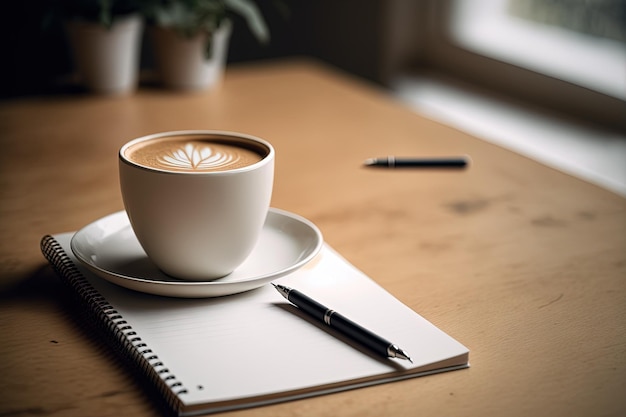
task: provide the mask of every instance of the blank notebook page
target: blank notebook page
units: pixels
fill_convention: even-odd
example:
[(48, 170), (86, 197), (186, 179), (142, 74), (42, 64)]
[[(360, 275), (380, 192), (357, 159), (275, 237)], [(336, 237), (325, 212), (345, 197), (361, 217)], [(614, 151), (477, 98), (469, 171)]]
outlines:
[[(69, 249), (65, 251), (88, 280), (120, 314), (157, 358), (155, 369), (166, 367), (187, 392), (178, 396), (187, 408), (196, 405), (259, 397), (259, 403), (268, 402), (267, 397), (303, 397), (315, 392), (331, 392), (347, 385), (358, 386), (398, 379), (439, 370), (467, 367), (468, 349), (400, 302), (325, 244), (319, 255), (303, 268), (275, 281), (296, 289), (401, 347), (410, 355), (414, 362), (379, 357), (305, 315), (289, 303), (269, 284), (258, 289), (232, 296), (202, 299), (180, 299), (149, 295), (121, 288), (95, 276), (79, 265)], [(68, 236), (56, 235), (56, 239), (66, 248)]]

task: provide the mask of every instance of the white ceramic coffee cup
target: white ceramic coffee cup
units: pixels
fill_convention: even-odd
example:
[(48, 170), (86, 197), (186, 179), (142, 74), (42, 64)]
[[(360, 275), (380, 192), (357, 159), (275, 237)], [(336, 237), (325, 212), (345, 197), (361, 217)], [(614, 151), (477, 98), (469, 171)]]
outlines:
[[(261, 233), (268, 211), (272, 192), (275, 154), (273, 147), (268, 142), (250, 135), (233, 132), (194, 130), (158, 133), (134, 139), (123, 146), (119, 153), (119, 171), (122, 196), (134, 233), (148, 256), (162, 271), (177, 278), (189, 280), (211, 280), (227, 275), (236, 269), (251, 253)], [(180, 137), (183, 144), (186, 139), (202, 137), (217, 139), (222, 142), (248, 145), (263, 152), (259, 161), (246, 166), (214, 171), (176, 171), (154, 166), (146, 166), (130, 159), (132, 150), (149, 142)]]

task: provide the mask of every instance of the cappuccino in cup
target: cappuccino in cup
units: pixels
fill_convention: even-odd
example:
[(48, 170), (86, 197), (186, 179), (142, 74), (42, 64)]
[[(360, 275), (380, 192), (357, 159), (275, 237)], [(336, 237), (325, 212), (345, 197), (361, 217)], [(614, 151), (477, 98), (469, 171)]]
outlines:
[(184, 135), (180, 136), (166, 137), (140, 142), (125, 149), (125, 157), (132, 162), (150, 169), (178, 172), (201, 172), (226, 171), (249, 166), (261, 161), (268, 154), (268, 148), (253, 142), (231, 138), (227, 139), (202, 135)]
[(148, 256), (159, 268), (169, 275), (185, 280), (212, 280), (229, 274), (246, 259), (253, 249), (262, 230), (269, 207), (273, 183), (274, 161), (274, 150), (268, 142), (252, 136), (238, 133), (215, 131), (179, 131), (155, 134), (132, 140), (120, 149), (119, 158), (121, 192), (133, 231)]

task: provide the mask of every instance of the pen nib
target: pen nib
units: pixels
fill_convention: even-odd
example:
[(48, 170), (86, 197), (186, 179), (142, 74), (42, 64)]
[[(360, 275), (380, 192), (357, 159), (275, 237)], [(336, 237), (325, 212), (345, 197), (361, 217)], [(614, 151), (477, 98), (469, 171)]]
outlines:
[(397, 358), (407, 360), (412, 363), (414, 363), (413, 362), (409, 355), (396, 345), (392, 345), (388, 347), (388, 353), (389, 357)]
[(288, 300), (289, 300), (289, 293), (291, 290), (290, 288), (282, 285), (276, 284), (275, 285), (272, 281), (272, 286), (285, 298)]

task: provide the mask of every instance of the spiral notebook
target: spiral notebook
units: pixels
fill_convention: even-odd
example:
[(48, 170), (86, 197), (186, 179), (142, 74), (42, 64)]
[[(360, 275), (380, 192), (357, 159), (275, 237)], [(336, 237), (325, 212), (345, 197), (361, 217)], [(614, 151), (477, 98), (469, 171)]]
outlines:
[(102, 334), (116, 352), (130, 361), (134, 369), (148, 379), (174, 414), (182, 416), (213, 413), (298, 399), (468, 367), (469, 353), (468, 349), (395, 298), (325, 244), (317, 257), (301, 269), (276, 281), (297, 289), (397, 344), (410, 353), (414, 363), (379, 357), (306, 317), (282, 298), (270, 285), (233, 296), (202, 299), (179, 299), (144, 294), (116, 286), (92, 274), (77, 261), (70, 249), (71, 232), (44, 237), (41, 242), (42, 252), (74, 294), (82, 306), (99, 325)]

